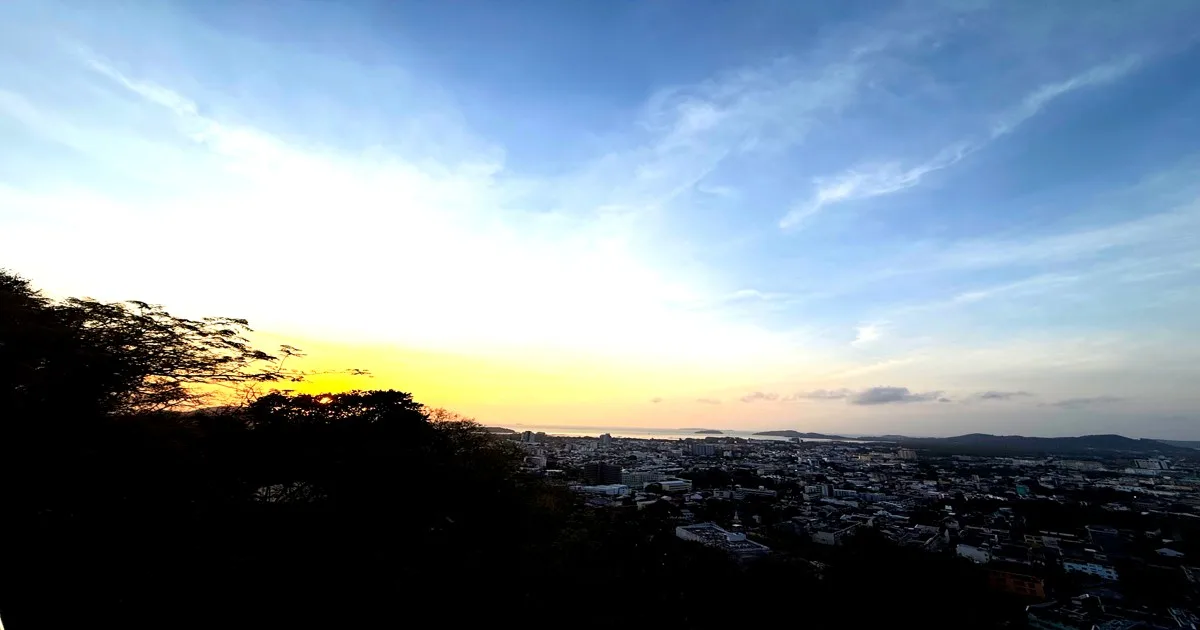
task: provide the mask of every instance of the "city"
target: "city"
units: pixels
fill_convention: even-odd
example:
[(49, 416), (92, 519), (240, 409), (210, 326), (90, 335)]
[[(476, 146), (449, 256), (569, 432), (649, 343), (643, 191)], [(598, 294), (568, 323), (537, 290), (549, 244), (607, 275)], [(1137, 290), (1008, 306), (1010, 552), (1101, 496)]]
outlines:
[(709, 436), (678, 440), (560, 437), (526, 431), (506, 436), (522, 445), (528, 471), (568, 486), (596, 510), (663, 510), (676, 524), (676, 537), (720, 550), (745, 563), (776, 553), (804, 557), (819, 578), (835, 548), (854, 543), (856, 535), (868, 529), (901, 546), (968, 561), (985, 573), (988, 589), (1008, 596), (1013, 605), (1023, 607), (1030, 628), (1195, 628), (1199, 619), (1187, 610), (1200, 600), (1200, 566), (1195, 561), (1200, 523), (1194, 512), (1200, 505), (1200, 456), (1165, 446), (1171, 455), (1116, 453), (999, 457), (930, 453), (889, 443), (754, 439)]

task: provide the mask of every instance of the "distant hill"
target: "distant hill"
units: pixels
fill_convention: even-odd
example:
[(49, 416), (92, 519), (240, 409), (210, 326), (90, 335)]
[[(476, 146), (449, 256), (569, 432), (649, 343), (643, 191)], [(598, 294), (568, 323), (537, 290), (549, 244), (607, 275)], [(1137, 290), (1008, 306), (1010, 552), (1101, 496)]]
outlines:
[(1072, 455), (1123, 454), (1136, 455), (1155, 454), (1178, 455), (1196, 455), (1195, 449), (1147, 439), (1135, 439), (1113, 434), (1047, 438), (1018, 436), (1001, 436), (977, 433), (945, 438), (914, 438), (901, 436), (865, 437), (861, 439), (895, 441), (901, 446), (950, 453), (990, 455)]
[(1200, 449), (1200, 441), (1191, 441), (1169, 440), (1156, 440), (1169, 445), (1192, 449)]
[(769, 431), (763, 431), (754, 433), (753, 435), (760, 436), (767, 436), (793, 438), (808, 439), (843, 440), (854, 439), (841, 436), (807, 432), (800, 432), (792, 430), (773, 430)]
[(719, 435), (723, 435), (723, 431), (710, 429), (701, 429), (693, 432), (696, 434)]
[(482, 427), (484, 431), (494, 434), (514, 434), (517, 432), (509, 428), (498, 427)]

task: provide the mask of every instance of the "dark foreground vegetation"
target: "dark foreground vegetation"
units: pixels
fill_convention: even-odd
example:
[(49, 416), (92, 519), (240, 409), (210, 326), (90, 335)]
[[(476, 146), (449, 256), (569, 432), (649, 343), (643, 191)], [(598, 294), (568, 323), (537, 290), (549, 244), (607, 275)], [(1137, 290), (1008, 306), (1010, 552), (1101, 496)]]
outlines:
[[(504, 625), (713, 627), (757, 623), (833, 627), (987, 627), (1001, 619), (977, 569), (963, 563), (900, 549), (867, 534), (818, 579), (811, 563), (783, 554), (744, 566), (721, 553), (675, 539), (672, 515), (663, 508), (590, 510), (563, 488), (523, 475), (516, 446), (449, 412), (427, 409), (400, 391), (364, 391), (313, 396), (287, 394), (288, 383), (307, 377), (286, 362), (300, 353), (288, 347), (271, 356), (248, 345), (246, 322), (232, 319), (186, 320), (144, 303), (107, 304), (91, 300), (49, 300), (15, 275), (0, 273), (0, 509), (4, 545), (0, 568), (0, 614), (7, 628), (154, 627), (351, 627), (456, 625), (474, 620)], [(207, 403), (232, 401), (214, 410), (196, 411)]]

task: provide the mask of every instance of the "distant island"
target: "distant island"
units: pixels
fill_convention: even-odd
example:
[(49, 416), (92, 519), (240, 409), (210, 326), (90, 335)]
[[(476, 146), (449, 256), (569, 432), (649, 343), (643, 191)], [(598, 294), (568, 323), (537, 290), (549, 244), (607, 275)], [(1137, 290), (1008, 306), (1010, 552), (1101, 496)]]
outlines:
[[(1005, 455), (1068, 455), (1123, 454), (1130, 455), (1165, 454), (1195, 456), (1195, 449), (1149, 439), (1136, 439), (1118, 435), (1107, 434), (1072, 437), (1030, 437), (1013, 435), (1003, 436), (977, 433), (945, 438), (914, 438), (902, 436), (888, 436), (887, 441), (893, 441), (904, 447), (937, 451), (990, 456)], [(869, 441), (885, 441), (884, 438), (863, 437)]]
[(841, 436), (807, 432), (800, 432), (792, 430), (774, 430), (753, 433), (756, 436), (764, 436), (807, 439), (838, 440), (847, 440), (854, 439)]
[(990, 456), (1005, 455), (1061, 455), (1126, 454), (1134, 455), (1157, 454), (1193, 455), (1198, 443), (1182, 441), (1159, 441), (1148, 439), (1135, 439), (1117, 435), (1088, 435), (1076, 437), (1058, 437), (1050, 438), (1009, 435), (971, 434), (944, 438), (914, 437), (898, 435), (867, 436), (852, 438), (842, 436), (784, 430), (776, 430), (753, 433), (758, 436), (829, 440), (849, 440), (865, 442), (891, 442), (903, 447), (926, 450), (932, 452), (984, 455)]
[(495, 434), (515, 434), (516, 432), (514, 430), (502, 427), (488, 427), (486, 426), (482, 428), (485, 432)]
[(710, 429), (702, 429), (694, 431), (695, 434), (718, 435), (723, 435), (723, 431)]

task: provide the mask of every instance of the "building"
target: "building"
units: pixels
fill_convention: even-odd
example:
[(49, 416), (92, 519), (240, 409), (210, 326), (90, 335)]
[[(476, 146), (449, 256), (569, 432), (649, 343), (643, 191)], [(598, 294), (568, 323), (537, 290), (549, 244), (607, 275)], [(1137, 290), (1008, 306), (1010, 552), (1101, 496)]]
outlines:
[(843, 544), (844, 539), (850, 536), (858, 526), (852, 525), (847, 527), (839, 529), (823, 529), (815, 531), (811, 534), (811, 540), (815, 543), (836, 546)]
[(622, 483), (622, 467), (613, 465), (602, 462), (591, 462), (583, 466), (583, 474), (586, 481), (591, 485), (618, 484)]
[(1020, 596), (1041, 599), (1046, 599), (1045, 582), (1043, 578), (1019, 572), (1000, 569), (993, 569), (988, 572), (988, 583), (990, 588), (1007, 593)]
[(992, 557), (990, 550), (983, 548), (967, 544), (958, 544), (956, 548), (956, 554), (960, 557), (966, 558), (977, 564), (985, 564), (991, 561)]
[(776, 490), (771, 489), (767, 489), (763, 487), (756, 488), (744, 488), (738, 487), (732, 492), (732, 497), (737, 500), (744, 500), (748, 497), (776, 498), (778, 494)]
[(897, 457), (902, 460), (917, 460), (918, 458), (917, 452), (913, 449), (909, 448), (902, 448), (897, 451)]
[(1118, 580), (1118, 575), (1116, 569), (1112, 566), (1095, 562), (1073, 561), (1068, 560), (1063, 562), (1063, 569), (1068, 572), (1073, 572), (1082, 573), (1099, 577), (1106, 580), (1114, 581)]
[(575, 486), (571, 489), (587, 494), (592, 494), (608, 496), (624, 496), (630, 494), (630, 488), (622, 484), (604, 484), (600, 485)]
[(713, 444), (699, 443), (694, 443), (690, 445), (690, 451), (693, 456), (713, 456), (717, 454), (717, 445)]
[(1105, 468), (1101, 462), (1088, 460), (1063, 460), (1058, 462), (1058, 467), (1070, 470), (1083, 471), (1099, 471)]
[(660, 481), (664, 476), (661, 472), (655, 471), (623, 471), (621, 475), (621, 483), (631, 487), (640, 488), (649, 483)]
[(606, 433), (599, 436), (599, 445), (602, 447), (610, 447), (612, 443), (612, 435)]
[(722, 550), (739, 559), (749, 559), (766, 555), (770, 553), (770, 549), (764, 545), (748, 540), (744, 534), (726, 531), (714, 523), (704, 523), (700, 524), (681, 526), (676, 527), (676, 536), (683, 540), (697, 542), (706, 546)]
[(665, 479), (657, 482), (662, 488), (665, 493), (681, 492), (686, 492), (692, 490), (692, 483), (690, 480), (682, 479)]
[(521, 433), (521, 442), (526, 443), (533, 443), (535, 438), (534, 437), (534, 432), (527, 430)]

